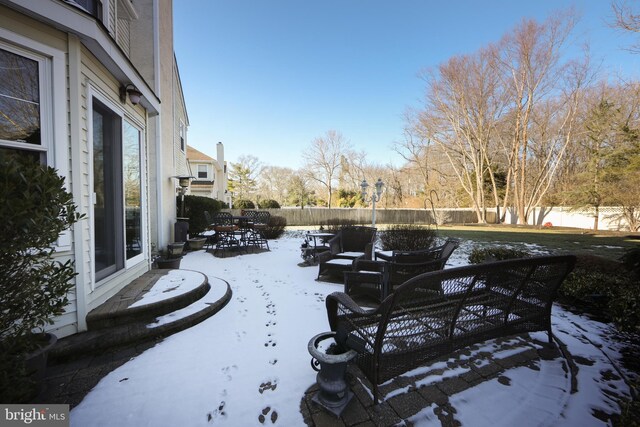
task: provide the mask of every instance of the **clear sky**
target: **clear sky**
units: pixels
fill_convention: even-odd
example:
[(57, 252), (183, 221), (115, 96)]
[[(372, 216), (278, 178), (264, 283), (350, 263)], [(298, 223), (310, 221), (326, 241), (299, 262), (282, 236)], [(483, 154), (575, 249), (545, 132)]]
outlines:
[(541, 22), (554, 13), (573, 5), (582, 18), (572, 36), (578, 43), (589, 42), (594, 60), (600, 63), (604, 72), (637, 79), (640, 72), (640, 56), (624, 50), (634, 39), (607, 25), (613, 19), (609, 0), (430, 0), (174, 0), (174, 31), (175, 49), (189, 117), (188, 144), (212, 157), (216, 156), (215, 143), (224, 142), (226, 161), (235, 162), (240, 155), (255, 155), (266, 165), (298, 168), (302, 166), (301, 154), (311, 141), (331, 130), (340, 131), (356, 151), (364, 150), (370, 163), (401, 165), (403, 160), (392, 149), (393, 142), (402, 140), (403, 115), (408, 107), (420, 107), (425, 83), (417, 76), (421, 70), (438, 65), (454, 55), (469, 53), (498, 40), (525, 18), (533, 18)]

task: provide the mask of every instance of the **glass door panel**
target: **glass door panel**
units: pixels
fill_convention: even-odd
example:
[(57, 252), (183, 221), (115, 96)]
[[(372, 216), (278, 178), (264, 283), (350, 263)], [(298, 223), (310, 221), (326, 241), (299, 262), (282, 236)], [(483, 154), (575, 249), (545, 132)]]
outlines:
[(123, 131), (124, 181), (125, 207), (126, 243), (126, 260), (130, 259), (142, 253), (143, 244), (142, 241), (142, 180), (141, 162), (140, 131), (129, 123), (125, 121)]
[(121, 148), (120, 118), (101, 104), (94, 100), (93, 111), (93, 165), (94, 195), (93, 223), (94, 235), (94, 258), (96, 277), (96, 282), (124, 267), (122, 234), (122, 209)]

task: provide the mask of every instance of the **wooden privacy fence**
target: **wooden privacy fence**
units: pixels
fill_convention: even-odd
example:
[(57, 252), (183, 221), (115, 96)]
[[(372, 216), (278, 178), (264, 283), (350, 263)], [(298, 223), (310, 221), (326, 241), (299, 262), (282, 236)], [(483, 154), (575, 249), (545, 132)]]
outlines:
[[(372, 208), (284, 208), (280, 209), (264, 209), (273, 215), (285, 217), (289, 226), (313, 226), (326, 225), (328, 221), (334, 220), (345, 221), (352, 221), (358, 224), (370, 224), (372, 219)], [(433, 212), (429, 210), (419, 209), (376, 209), (376, 224), (435, 224)], [(436, 209), (436, 216), (439, 224), (456, 223), (456, 224), (477, 223), (476, 215), (472, 209)], [(487, 211), (487, 219), (490, 223), (495, 220), (495, 213)], [(231, 212), (235, 215), (240, 215), (240, 210), (232, 208)]]

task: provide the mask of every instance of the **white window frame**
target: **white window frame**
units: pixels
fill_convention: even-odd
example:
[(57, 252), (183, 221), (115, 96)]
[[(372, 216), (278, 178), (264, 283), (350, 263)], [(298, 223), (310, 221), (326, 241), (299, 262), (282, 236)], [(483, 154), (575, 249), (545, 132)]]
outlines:
[[(141, 253), (129, 259), (126, 258), (126, 247), (125, 248), (125, 269), (128, 269), (144, 261), (147, 256), (147, 243), (149, 238), (146, 221), (147, 213), (146, 182), (146, 176), (145, 135), (143, 127), (139, 123), (127, 115), (122, 116), (123, 136), (124, 134), (124, 125), (125, 121), (130, 125), (139, 131), (140, 157), (140, 162), (141, 208), (140, 212), (141, 220), (141, 232), (142, 242), (141, 240), (142, 249)], [(125, 246), (126, 246), (126, 209), (123, 209), (124, 238)], [(123, 208), (126, 207), (125, 192), (123, 187)], [(124, 177), (124, 162), (123, 160), (121, 173)]]
[(184, 153), (186, 152), (187, 143), (186, 136), (186, 127), (183, 121), (181, 120), (180, 119), (179, 128), (179, 141), (180, 145), (179, 149)]
[[(66, 65), (66, 58), (64, 52), (0, 27), (0, 48), (39, 62), (41, 145), (7, 141), (0, 142), (3, 147), (42, 152), (46, 155), (46, 164), (56, 169), (58, 174), (64, 178), (66, 190), (70, 191), (70, 170), (68, 162), (67, 125)], [(71, 230), (65, 230), (59, 237), (54, 249), (58, 252), (71, 251)]]
[[(209, 169), (208, 165), (204, 164), (198, 164), (197, 167), (198, 168), (197, 173), (197, 179), (200, 180), (208, 180), (209, 178)], [(200, 176), (201, 171), (201, 167), (205, 168), (204, 169), (205, 176), (203, 177)]]

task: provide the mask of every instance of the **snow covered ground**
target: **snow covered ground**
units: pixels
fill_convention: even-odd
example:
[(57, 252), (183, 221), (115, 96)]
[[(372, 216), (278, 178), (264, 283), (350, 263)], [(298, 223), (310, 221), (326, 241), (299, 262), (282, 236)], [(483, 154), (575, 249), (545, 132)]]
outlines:
[[(324, 303), (327, 294), (342, 290), (342, 285), (316, 281), (317, 267), (299, 267), (302, 233), (288, 232), (283, 238), (270, 242), (271, 251), (217, 259), (204, 251), (193, 252), (184, 257), (180, 268), (202, 272), (211, 279), (212, 286), (223, 288), (222, 278), (230, 284), (234, 295), (228, 305), (213, 317), (189, 329), (172, 336), (105, 376), (100, 382), (71, 413), (71, 426), (203, 426), (208, 425), (249, 426), (263, 423), (287, 426), (305, 425), (299, 409), (304, 392), (315, 382), (315, 372), (311, 369), (307, 343), (315, 335), (329, 329)], [(579, 363), (578, 392), (570, 393), (571, 385), (561, 359), (541, 360), (538, 370), (521, 367), (508, 370), (503, 374), (508, 380), (490, 380), (452, 396), (450, 402), (457, 412), (455, 417), (466, 426), (482, 426), (597, 425), (603, 423), (593, 414), (619, 412), (614, 396), (628, 396), (629, 390), (618, 371), (620, 357), (619, 346), (610, 340), (611, 327), (553, 307), (553, 332), (563, 341)], [(440, 425), (431, 405), (410, 418), (417, 425)], [(472, 243), (466, 242), (452, 255), (449, 265), (464, 265)], [(495, 345), (487, 341), (484, 349), (495, 350)], [(546, 335), (540, 334), (534, 337), (544, 342)], [(436, 382), (437, 378), (422, 380)]]

